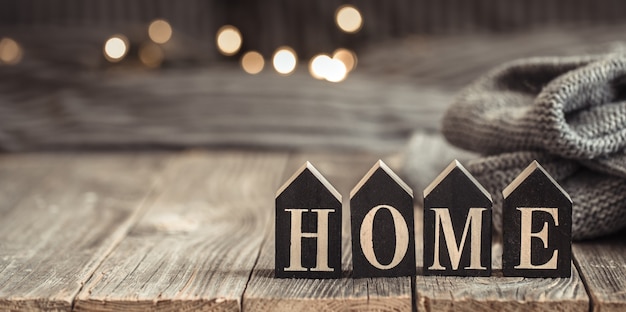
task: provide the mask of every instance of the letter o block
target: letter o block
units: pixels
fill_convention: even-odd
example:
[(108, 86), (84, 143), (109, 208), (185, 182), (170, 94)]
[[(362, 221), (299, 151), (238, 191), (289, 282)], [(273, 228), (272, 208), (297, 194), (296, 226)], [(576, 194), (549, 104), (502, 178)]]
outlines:
[(357, 278), (366, 277), (391, 277), (416, 275), (415, 254), (414, 223), (413, 198), (411, 189), (385, 164), (379, 160), (362, 179), (352, 191), (350, 203), (353, 262), (353, 277)]

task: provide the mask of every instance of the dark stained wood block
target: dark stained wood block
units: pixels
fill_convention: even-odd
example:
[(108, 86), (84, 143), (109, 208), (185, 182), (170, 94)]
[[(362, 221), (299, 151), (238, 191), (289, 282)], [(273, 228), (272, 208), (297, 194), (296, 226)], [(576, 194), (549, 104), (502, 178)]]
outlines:
[(281, 278), (341, 278), (342, 204), (341, 195), (321, 174), (310, 162), (306, 162), (277, 192), (276, 201), (275, 240), (275, 276)]
[(491, 256), (491, 228), (492, 206), (491, 196), (456, 159), (424, 190), (424, 224), (423, 228), (424, 246), (424, 266), (423, 271), (425, 275), (476, 276), (490, 276), (492, 271)]
[(350, 204), (353, 264), (353, 277), (357, 278), (366, 277), (386, 277), (409, 276), (416, 275), (413, 197), (412, 190), (380, 159), (366, 174), (351, 192)]
[(541, 277), (571, 277), (571, 254), (572, 201), (570, 197), (537, 161), (533, 161), (513, 182), (503, 190), (503, 276)]

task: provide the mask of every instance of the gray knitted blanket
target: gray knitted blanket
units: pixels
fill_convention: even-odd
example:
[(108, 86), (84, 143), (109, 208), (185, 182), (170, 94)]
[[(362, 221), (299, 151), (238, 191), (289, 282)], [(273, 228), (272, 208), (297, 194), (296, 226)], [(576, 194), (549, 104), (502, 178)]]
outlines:
[(534, 159), (538, 160), (555, 179), (568, 191), (573, 201), (573, 239), (587, 239), (611, 233), (626, 227), (626, 55), (612, 55), (562, 58), (531, 58), (512, 62), (495, 69), (465, 89), (449, 109), (443, 119), (443, 135), (454, 145), (485, 155), (484, 157), (468, 163), (466, 168), (494, 195), (494, 227), (501, 230), (501, 190), (509, 183)]

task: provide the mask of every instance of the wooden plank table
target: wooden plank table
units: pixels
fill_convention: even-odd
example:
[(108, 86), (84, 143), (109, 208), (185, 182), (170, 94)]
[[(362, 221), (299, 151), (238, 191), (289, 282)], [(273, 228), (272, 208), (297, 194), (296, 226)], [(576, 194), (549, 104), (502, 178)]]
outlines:
[[(82, 311), (197, 310), (207, 311), (238, 310), (381, 310), (404, 311), (459, 310), (463, 311), (500, 310), (620, 311), (626, 309), (626, 248), (623, 233), (602, 240), (578, 243), (572, 248), (576, 259), (571, 279), (531, 279), (502, 277), (498, 269), (501, 246), (494, 242), (494, 275), (486, 278), (425, 277), (421, 275), (421, 209), (416, 209), (417, 277), (352, 279), (347, 197), (344, 201), (343, 279), (334, 280), (273, 279), (273, 202), (276, 188), (306, 160), (311, 161), (346, 198), (351, 189), (380, 156), (361, 153), (297, 153), (223, 150), (156, 153), (66, 153), (14, 154), (0, 156), (0, 310)], [(396, 158), (382, 155), (393, 170), (400, 171), (400, 165)]]

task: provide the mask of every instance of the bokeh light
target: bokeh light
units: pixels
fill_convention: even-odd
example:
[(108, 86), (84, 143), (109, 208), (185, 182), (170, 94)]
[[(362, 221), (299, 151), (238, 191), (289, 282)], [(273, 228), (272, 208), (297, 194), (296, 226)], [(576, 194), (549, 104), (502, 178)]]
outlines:
[(233, 55), (237, 53), (241, 47), (242, 43), (242, 37), (240, 31), (235, 27), (231, 25), (225, 25), (220, 28), (217, 33), (216, 39), (216, 43), (218, 48), (221, 53), (228, 56)]
[(119, 34), (111, 37), (105, 42), (104, 49), (104, 54), (107, 59), (111, 62), (119, 62), (125, 57), (128, 52), (128, 39), (124, 36)]
[(350, 72), (356, 68), (357, 63), (357, 59), (356, 54), (352, 51), (347, 49), (341, 48), (336, 50), (335, 50), (332, 57), (334, 59), (340, 60), (345, 66), (347, 71)]
[(289, 75), (295, 70), (297, 63), (297, 58), (295, 53), (292, 48), (286, 47), (280, 47), (275, 53), (273, 57), (273, 65), (276, 71), (281, 74), (285, 75)]
[(164, 58), (164, 53), (160, 46), (156, 44), (147, 42), (140, 47), (138, 53), (139, 59), (145, 66), (151, 68), (155, 68), (160, 67), (163, 62)]
[(315, 78), (321, 80), (325, 79), (330, 65), (331, 58), (327, 55), (323, 54), (320, 54), (313, 57), (309, 65), (309, 70), (311, 75)]
[(345, 65), (339, 60), (335, 59), (331, 59), (329, 63), (328, 70), (325, 77), (326, 80), (332, 82), (340, 82), (344, 80), (347, 76), (347, 70)]
[(354, 33), (359, 31), (362, 27), (363, 21), (361, 14), (357, 8), (351, 5), (345, 5), (338, 8), (336, 12), (336, 22), (338, 27), (343, 31), (349, 33)]
[(20, 62), (23, 54), (22, 49), (18, 43), (13, 39), (7, 37), (0, 39), (0, 64), (14, 65)]
[(159, 44), (163, 44), (167, 42), (171, 39), (172, 33), (172, 29), (170, 24), (165, 20), (161, 19), (157, 19), (150, 23), (148, 30), (148, 35), (152, 41)]
[(313, 77), (320, 80), (324, 79), (330, 82), (340, 82), (344, 80), (347, 76), (348, 72), (347, 67), (340, 59), (334, 58), (324, 54), (319, 54), (312, 58), (309, 67), (310, 72)]
[(241, 65), (244, 71), (250, 74), (257, 74), (263, 70), (264, 66), (264, 60), (263, 56), (259, 53), (255, 51), (249, 51), (243, 55), (241, 61)]

